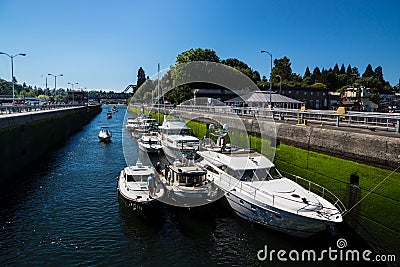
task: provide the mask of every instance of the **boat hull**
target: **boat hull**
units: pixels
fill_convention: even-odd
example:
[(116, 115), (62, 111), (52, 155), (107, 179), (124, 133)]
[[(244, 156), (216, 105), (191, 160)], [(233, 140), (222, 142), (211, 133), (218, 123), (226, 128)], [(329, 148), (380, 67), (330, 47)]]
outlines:
[(138, 143), (139, 149), (145, 152), (154, 154), (159, 153), (162, 149), (162, 147), (160, 146), (146, 146), (139, 142)]
[(225, 194), (225, 197), (230, 207), (237, 215), (252, 222), (260, 224), (269, 228), (275, 230), (294, 236), (305, 238), (322, 231), (330, 227), (335, 225), (335, 223), (327, 221), (314, 219), (284, 211), (268, 205), (260, 203), (252, 199), (247, 199), (247, 197), (235, 191), (230, 191)]

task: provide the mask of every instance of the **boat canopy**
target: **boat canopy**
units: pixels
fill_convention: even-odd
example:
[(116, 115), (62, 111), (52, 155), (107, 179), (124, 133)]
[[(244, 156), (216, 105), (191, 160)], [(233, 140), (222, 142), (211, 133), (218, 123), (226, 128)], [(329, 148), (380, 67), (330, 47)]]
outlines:
[(197, 152), (200, 156), (214, 164), (218, 166), (226, 166), (232, 170), (237, 171), (243, 170), (262, 169), (269, 169), (275, 166), (271, 161), (264, 156), (256, 152), (237, 152), (229, 154), (214, 152), (216, 151), (200, 151), (202, 152)]

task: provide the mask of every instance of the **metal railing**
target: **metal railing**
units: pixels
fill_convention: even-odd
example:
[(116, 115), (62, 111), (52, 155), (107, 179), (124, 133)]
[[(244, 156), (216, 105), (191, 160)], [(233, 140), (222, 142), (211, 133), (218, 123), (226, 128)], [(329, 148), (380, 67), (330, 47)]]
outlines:
[(66, 108), (87, 106), (85, 102), (84, 104), (32, 104), (16, 105), (14, 104), (0, 105), (0, 115), (3, 114), (7, 114), (22, 113), (38, 111), (49, 110)]
[[(303, 111), (296, 109), (292, 109), (274, 108), (274, 109), (255, 107), (235, 107), (227, 106), (179, 105), (177, 106), (167, 105), (165, 111), (174, 110), (174, 112), (182, 112), (184, 111), (199, 112), (206, 114), (223, 114), (225, 115), (271, 119), (284, 122), (294, 121), (298, 124), (307, 124), (330, 125), (338, 127), (348, 127), (368, 129), (372, 131), (386, 131), (400, 133), (400, 113), (388, 113), (366, 112), (354, 112), (350, 111), (345, 114), (339, 114), (335, 111), (329, 110), (307, 110)], [(151, 106), (143, 108), (156, 112), (164, 113), (164, 108), (164, 107)], [(140, 109), (144, 106), (138, 105), (134, 105)]]
[(318, 195), (327, 200), (335, 206), (339, 211), (342, 214), (347, 210), (345, 206), (337, 196), (333, 193), (324, 187), (306, 179), (296, 175), (286, 172), (282, 171), (285, 175), (285, 177), (290, 179), (294, 181), (306, 189), (310, 192), (312, 192)]

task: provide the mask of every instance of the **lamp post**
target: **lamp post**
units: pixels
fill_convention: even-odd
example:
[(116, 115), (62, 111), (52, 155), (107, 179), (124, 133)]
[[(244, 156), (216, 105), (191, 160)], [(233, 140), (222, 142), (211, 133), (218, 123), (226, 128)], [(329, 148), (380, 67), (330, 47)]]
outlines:
[(64, 75), (62, 74), (56, 75), (52, 74), (48, 74), (49, 76), (53, 76), (55, 80), (55, 82), (54, 95), (53, 93), (55, 99), (56, 89), (56, 83), (57, 77), (62, 76)]
[(270, 75), (270, 93), (269, 91), (270, 95), (270, 108), (272, 108), (272, 54), (270, 52), (263, 50), (259, 51), (262, 53), (267, 53), (270, 57), (271, 60), (270, 61), (271, 70)]
[(74, 85), (78, 85), (77, 81), (76, 83), (72, 83), (68, 82), (68, 84), (70, 84), (72, 88), (72, 103), (74, 106)]
[(3, 54), (9, 57), (10, 57), (11, 61), (11, 70), (12, 78), (11, 76), (12, 80), (12, 89), (13, 97), (12, 99), (14, 104), (15, 97), (14, 88), (14, 82), (13, 65), (13, 58), (19, 56), (19, 55), (23, 56), (27, 56), (26, 55), (25, 53), (21, 53), (14, 55), (13, 56), (3, 52), (0, 52), (0, 54)]

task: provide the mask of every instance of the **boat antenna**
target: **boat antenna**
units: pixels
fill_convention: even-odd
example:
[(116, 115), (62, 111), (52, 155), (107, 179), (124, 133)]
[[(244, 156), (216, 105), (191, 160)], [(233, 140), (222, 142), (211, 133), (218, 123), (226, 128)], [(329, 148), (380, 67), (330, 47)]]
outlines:
[[(158, 93), (157, 97), (158, 101), (157, 100), (158, 104), (159, 104), (160, 99), (160, 83), (161, 85), (160, 80), (160, 63), (158, 63), (158, 84), (157, 93)], [(158, 110), (157, 108), (158, 112), (158, 121), (160, 124), (160, 114), (159, 105), (158, 105), (157, 104)]]

